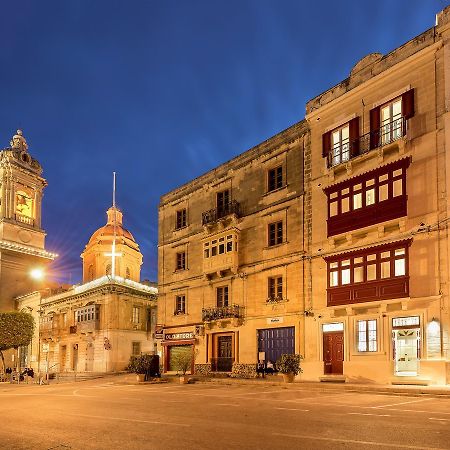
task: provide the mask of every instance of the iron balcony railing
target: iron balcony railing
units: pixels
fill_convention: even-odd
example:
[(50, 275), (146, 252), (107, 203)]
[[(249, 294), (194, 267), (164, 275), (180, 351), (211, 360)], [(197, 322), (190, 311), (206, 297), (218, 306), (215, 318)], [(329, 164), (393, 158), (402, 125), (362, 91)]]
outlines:
[(230, 372), (232, 371), (232, 367), (234, 360), (234, 358), (230, 357), (218, 357), (214, 358), (211, 358), (211, 371), (214, 372)]
[(267, 303), (277, 303), (286, 301), (287, 300), (280, 296), (275, 296), (271, 297), (268, 297), (267, 299)]
[(202, 320), (205, 322), (229, 318), (242, 318), (244, 313), (243, 307), (239, 305), (233, 305), (229, 306), (204, 308), (202, 310)]
[(379, 128), (363, 135), (352, 141), (346, 140), (341, 142), (337, 145), (330, 149), (328, 153), (327, 164), (329, 168), (346, 162), (351, 159), (366, 153), (376, 148), (382, 147), (400, 139), (406, 134), (406, 120), (403, 116), (384, 124)]
[(229, 203), (202, 213), (202, 225), (212, 224), (223, 218), (228, 216), (234, 214), (238, 216), (240, 215), (240, 204), (235, 199)]

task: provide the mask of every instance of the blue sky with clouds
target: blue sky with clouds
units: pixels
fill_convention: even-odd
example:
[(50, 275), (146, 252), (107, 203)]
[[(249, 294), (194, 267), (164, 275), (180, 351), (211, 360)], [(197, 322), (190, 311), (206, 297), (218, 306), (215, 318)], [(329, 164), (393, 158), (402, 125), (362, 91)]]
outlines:
[(81, 253), (91, 234), (106, 222), (106, 210), (111, 204), (112, 171), (117, 171), (117, 202), (124, 213), (124, 224), (134, 235), (144, 255), (142, 277), (156, 280), (157, 258), (157, 209), (160, 196), (257, 144), (303, 118), (306, 101), (347, 77), (353, 65), (366, 54), (373, 52), (386, 53), (434, 25), (435, 15), (447, 5), (447, 1), (399, 0), (321, 2), (252, 0), (206, 1), (159, 0), (33, 1), (15, 0), (1, 4), (0, 79), (0, 147), (6, 147), (17, 128), (23, 128), (31, 154), (40, 161), (49, 184), (45, 192), (42, 221), (47, 232), (47, 249), (61, 254), (53, 269), (60, 280), (76, 282), (81, 278)]

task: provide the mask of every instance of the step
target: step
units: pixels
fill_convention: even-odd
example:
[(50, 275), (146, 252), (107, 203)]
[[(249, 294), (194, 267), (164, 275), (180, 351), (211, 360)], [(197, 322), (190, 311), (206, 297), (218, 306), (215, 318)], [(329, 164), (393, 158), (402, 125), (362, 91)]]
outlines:
[(327, 382), (340, 383), (344, 383), (347, 381), (347, 377), (344, 375), (324, 375), (320, 377), (319, 378), (320, 382)]
[(413, 378), (407, 377), (409, 378), (401, 377), (397, 377), (393, 379), (391, 379), (391, 384), (394, 385), (415, 386), (426, 386), (430, 385), (430, 380), (421, 378)]

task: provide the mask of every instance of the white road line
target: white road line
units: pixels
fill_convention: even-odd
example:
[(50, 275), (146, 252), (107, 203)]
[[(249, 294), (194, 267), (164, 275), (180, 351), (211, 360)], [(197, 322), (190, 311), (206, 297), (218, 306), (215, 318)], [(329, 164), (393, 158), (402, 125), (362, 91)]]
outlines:
[(427, 401), (432, 400), (432, 398), (424, 398), (426, 399), (422, 399), (409, 401), (397, 403), (384, 405), (374, 406), (371, 407), (373, 408), (380, 408), (389, 407), (393, 407), (401, 405), (415, 403)]
[(190, 427), (190, 425), (186, 424), (167, 422), (148, 420), (133, 419), (117, 417), (106, 416), (88, 415), (80, 414), (64, 413), (67, 415), (74, 417), (79, 417), (93, 419), (103, 419), (106, 421), (115, 420), (132, 422), (139, 423), (144, 423), (162, 425), (174, 426), (183, 427)]
[(381, 414), (365, 413), (351, 412), (346, 414), (351, 415), (355, 415), (370, 416), (387, 417), (391, 417), (391, 415), (389, 414)]
[(450, 419), (442, 418), (436, 418), (430, 417), (429, 420), (445, 421), (450, 421)]
[(227, 406), (235, 407), (239, 407), (241, 406), (237, 404), (223, 403), (218, 403), (220, 404), (216, 404), (216, 406), (224, 406), (229, 407)]
[(288, 437), (302, 439), (310, 439), (316, 441), (324, 441), (346, 443), (364, 445), (370, 445), (383, 447), (400, 448), (410, 449), (417, 450), (448, 450), (443, 448), (415, 446), (405, 445), (400, 444), (386, 443), (371, 441), (354, 440), (334, 438), (329, 438), (317, 436), (309, 435), (283, 434), (285, 433), (273, 433), (273, 435), (278, 436)]
[(278, 407), (273, 408), (279, 410), (297, 411), (305, 412), (309, 412), (310, 410), (294, 408), (288, 408)]

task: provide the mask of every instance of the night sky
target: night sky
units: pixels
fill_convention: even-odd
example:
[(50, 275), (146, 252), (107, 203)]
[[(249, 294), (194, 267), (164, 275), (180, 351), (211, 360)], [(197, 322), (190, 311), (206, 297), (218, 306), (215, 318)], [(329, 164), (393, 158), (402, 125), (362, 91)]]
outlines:
[(46, 248), (60, 255), (51, 273), (61, 281), (75, 283), (81, 280), (81, 253), (91, 234), (106, 223), (106, 209), (111, 205), (112, 172), (117, 171), (117, 203), (124, 213), (124, 224), (134, 235), (145, 258), (141, 278), (157, 279), (157, 209), (160, 196), (250, 148), (303, 118), (307, 101), (347, 77), (353, 65), (366, 54), (373, 52), (387, 53), (434, 25), (435, 15), (449, 3), (437, 0), (317, 1), (184, 1), (44, 0), (27, 1), (15, 0), (1, 3), (0, 148), (6, 147), (17, 128), (23, 128), (32, 155), (40, 161), (49, 184), (44, 194), (43, 225), (47, 233)]

